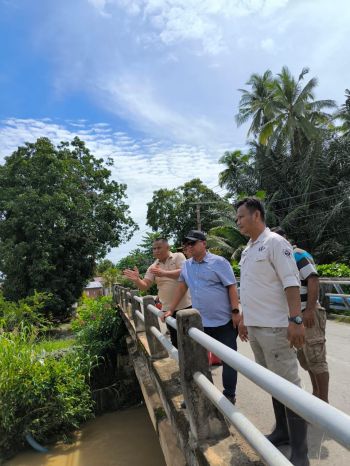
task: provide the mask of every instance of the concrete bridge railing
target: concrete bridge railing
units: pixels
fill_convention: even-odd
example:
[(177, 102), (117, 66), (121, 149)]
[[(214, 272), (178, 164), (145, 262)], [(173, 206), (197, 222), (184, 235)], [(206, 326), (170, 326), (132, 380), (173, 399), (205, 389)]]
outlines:
[(178, 351), (160, 331), (159, 318), (162, 313), (155, 307), (153, 296), (139, 297), (137, 291), (124, 288), (116, 284), (114, 291), (114, 300), (134, 324), (135, 333), (145, 332), (151, 360), (159, 360), (170, 357), (179, 364), (180, 380), (191, 432), (192, 443), (197, 445), (226, 437), (229, 434), (225, 418), (232, 424), (255, 451), (267, 464), (276, 466), (291, 464), (283, 454), (268, 441), (265, 437), (213, 384), (208, 362), (207, 351), (211, 351), (229, 365), (308, 421), (323, 430), (335, 440), (350, 450), (350, 416), (333, 407), (226, 346), (204, 333), (199, 312), (194, 309), (178, 311), (176, 319), (168, 316), (167, 323), (178, 331)]

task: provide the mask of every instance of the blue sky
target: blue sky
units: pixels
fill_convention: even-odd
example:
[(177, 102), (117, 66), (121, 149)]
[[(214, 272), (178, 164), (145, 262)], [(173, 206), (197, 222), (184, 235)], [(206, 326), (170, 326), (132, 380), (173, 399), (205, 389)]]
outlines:
[(244, 147), (246, 128), (237, 128), (233, 122), (239, 99), (238, 91), (253, 72), (262, 72), (269, 68), (276, 74), (286, 64), (296, 76), (305, 65), (310, 68), (310, 77), (317, 76), (319, 80), (317, 98), (331, 98), (342, 104), (345, 88), (349, 86), (350, 67), (348, 34), (350, 21), (350, 6), (347, 0), (205, 0), (0, 0), (0, 157), (8, 156), (18, 145), (45, 135), (58, 142), (79, 135), (99, 157), (113, 152), (114, 163), (113, 178), (128, 184), (128, 199), (133, 217), (140, 226), (140, 230), (131, 241), (110, 253), (113, 260), (122, 257), (139, 242), (145, 229), (146, 203), (151, 199), (153, 190), (163, 187), (175, 187), (196, 176), (220, 193), (216, 179), (220, 169), (217, 160), (224, 151)]

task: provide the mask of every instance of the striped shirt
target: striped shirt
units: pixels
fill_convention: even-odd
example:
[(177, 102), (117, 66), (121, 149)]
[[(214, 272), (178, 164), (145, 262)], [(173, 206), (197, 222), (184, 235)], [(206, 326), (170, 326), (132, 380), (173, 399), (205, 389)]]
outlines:
[(306, 309), (308, 296), (308, 290), (307, 281), (310, 276), (318, 276), (316, 268), (312, 255), (306, 251), (295, 246), (294, 245), (293, 250), (294, 257), (299, 271), (301, 285), (300, 289), (301, 301), (301, 307), (302, 311)]

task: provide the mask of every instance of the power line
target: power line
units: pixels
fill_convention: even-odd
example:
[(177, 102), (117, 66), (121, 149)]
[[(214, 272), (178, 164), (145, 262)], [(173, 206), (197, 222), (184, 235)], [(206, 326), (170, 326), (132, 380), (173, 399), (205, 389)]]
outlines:
[(316, 204), (326, 200), (331, 200), (331, 199), (339, 197), (339, 193), (328, 196), (325, 196), (321, 198), (310, 201), (307, 203), (297, 204), (278, 209), (274, 209), (273, 212), (273, 213), (280, 212), (286, 210), (291, 210), (300, 207), (307, 207), (311, 205), (316, 203)]
[(296, 198), (317, 193), (326, 191), (332, 189), (340, 188), (350, 186), (350, 183), (349, 183), (342, 186), (338, 185), (336, 185), (326, 188), (321, 189), (314, 191), (309, 192), (298, 195), (288, 197), (271, 201), (269, 202), (271, 203), (282, 202), (282, 201)]

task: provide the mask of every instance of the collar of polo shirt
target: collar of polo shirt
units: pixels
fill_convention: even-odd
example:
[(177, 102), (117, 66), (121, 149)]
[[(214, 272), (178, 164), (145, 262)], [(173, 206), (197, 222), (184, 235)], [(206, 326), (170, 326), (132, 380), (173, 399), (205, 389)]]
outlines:
[(161, 260), (157, 259), (157, 263), (165, 263), (171, 258), (173, 258), (173, 254), (170, 250), (169, 253), (167, 257), (164, 261), (159, 261)]
[(270, 228), (266, 227), (264, 230), (258, 237), (255, 241), (251, 241), (253, 240), (251, 238), (248, 243), (251, 244), (256, 244), (256, 243), (261, 241), (261, 239), (262, 241), (265, 235), (266, 237), (266, 235), (270, 230)]

